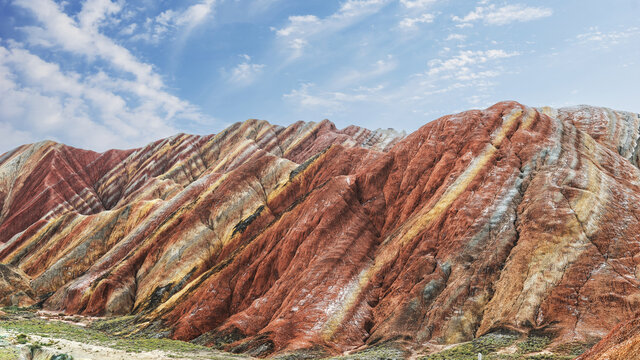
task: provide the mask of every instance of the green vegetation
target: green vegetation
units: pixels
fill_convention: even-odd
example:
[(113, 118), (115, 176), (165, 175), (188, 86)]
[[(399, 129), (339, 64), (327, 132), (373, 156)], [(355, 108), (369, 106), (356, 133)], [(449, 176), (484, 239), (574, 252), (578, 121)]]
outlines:
[(523, 341), (518, 343), (517, 346), (519, 350), (518, 352), (522, 354), (527, 354), (532, 353), (539, 352), (543, 350), (551, 343), (551, 339), (546, 336), (530, 335), (527, 339)]
[(395, 359), (403, 359), (407, 357), (407, 353), (389, 344), (383, 344), (381, 345), (373, 346), (356, 353), (333, 358), (331, 359), (342, 360), (371, 359), (372, 360)]
[[(33, 352), (48, 351), (52, 348), (60, 349), (57, 338), (106, 347), (132, 353), (146, 352), (157, 350), (164, 351), (167, 357), (189, 357), (196, 354), (199, 359), (245, 358), (244, 356), (220, 352), (201, 345), (158, 337), (163, 333), (147, 334), (154, 336), (130, 335), (136, 328), (136, 317), (128, 316), (111, 319), (95, 321), (86, 327), (60, 321), (43, 319), (37, 316), (34, 309), (12, 307), (3, 309), (6, 314), (0, 322), (0, 328), (10, 332), (6, 337), (0, 336), (0, 360), (16, 359), (18, 352), (17, 344)], [(570, 360), (581, 354), (591, 347), (592, 343), (578, 342), (560, 345), (550, 349), (551, 339), (547, 336), (533, 334), (523, 339), (520, 334), (508, 332), (497, 332), (482, 336), (469, 342), (456, 345), (441, 352), (423, 356), (422, 360), (477, 360), (478, 353), (482, 354), (484, 360)], [(364, 359), (402, 359), (407, 357), (408, 353), (399, 346), (391, 342), (372, 346), (357, 353), (329, 358), (339, 360)], [(276, 356), (281, 360), (299, 360), (321, 358), (328, 356), (321, 347)], [(240, 333), (232, 332), (222, 335), (217, 333), (215, 339), (229, 344), (241, 338)], [(65, 354), (54, 354), (51, 360), (72, 360), (72, 356)]]
[(77, 341), (110, 342), (113, 338), (101, 332), (62, 322), (58, 321), (48, 321), (37, 318), (29, 319), (7, 320), (0, 322), (0, 327), (9, 330), (20, 333), (20, 335), (29, 334), (45, 337), (53, 337)]
[(0, 360), (14, 360), (18, 358), (18, 353), (16, 348), (2, 347), (0, 349)]
[[(106, 347), (132, 353), (146, 352), (156, 350), (165, 351), (169, 357), (182, 357), (198, 353), (198, 358), (219, 359), (245, 358), (244, 356), (219, 352), (207, 347), (187, 342), (161, 338), (135, 337), (126, 337), (112, 334), (115, 332), (130, 328), (133, 318), (127, 317), (110, 320), (99, 321), (91, 326), (81, 326), (55, 320), (46, 320), (38, 317), (32, 309), (10, 309), (0, 323), (0, 328), (19, 335), (9, 337), (10, 343), (0, 337), (0, 360), (17, 358), (18, 349), (15, 344), (26, 345), (32, 352), (47, 347), (55, 347), (59, 342), (49, 338), (62, 339)], [(56, 354), (51, 359), (56, 360), (71, 360), (72, 356), (65, 354)], [(33, 341), (32, 336), (48, 339), (45, 340)]]
[(476, 360), (479, 352), (483, 355), (483, 359), (490, 360), (566, 360), (573, 359), (591, 346), (593, 344), (578, 343), (565, 345), (553, 349), (552, 353), (540, 353), (550, 345), (551, 340), (548, 336), (538, 335), (531, 335), (523, 340), (519, 341), (519, 335), (511, 333), (492, 333), (437, 353), (426, 356), (421, 359), (426, 360)]
[(528, 356), (524, 359), (529, 360), (567, 360), (574, 359), (574, 357), (572, 356), (561, 355), (553, 354), (537, 354), (539, 355), (534, 355)]
[(28, 311), (32, 311), (30, 307), (23, 307), (13, 306), (14, 305), (10, 306), (4, 307), (3, 306), (2, 311), (9, 313), (22, 312)]
[(57, 354), (53, 356), (52, 355), (51, 360), (73, 360), (73, 357), (67, 354)]
[(424, 360), (450, 360), (454, 359), (459, 360), (476, 360), (478, 357), (478, 353), (480, 353), (488, 359), (492, 358), (486, 356), (492, 354), (501, 349), (509, 346), (516, 342), (518, 335), (511, 333), (491, 333), (468, 342), (443, 351), (423, 357)]
[(130, 334), (136, 329), (135, 324), (136, 316), (129, 315), (110, 319), (104, 319), (95, 321), (90, 324), (89, 328), (110, 334), (117, 335), (126, 334)]
[(567, 355), (575, 357), (580, 355), (585, 352), (593, 346), (596, 342), (572, 342), (557, 346), (552, 349), (552, 352), (560, 354)]
[(304, 350), (298, 350), (294, 352), (280, 355), (274, 357), (274, 359), (279, 360), (305, 360), (318, 359), (325, 358), (327, 355), (323, 350), (319, 349), (306, 349)]
[(22, 333), (17, 337), (18, 343), (23, 344), (29, 342), (25, 333), (36, 335), (44, 337), (52, 337), (81, 342), (88, 342), (113, 348), (133, 352), (140, 352), (156, 350), (170, 351), (183, 353), (197, 351), (211, 351), (206, 347), (181, 341), (166, 339), (136, 338), (121, 338), (110, 335), (98, 330), (74, 325), (58, 321), (48, 321), (40, 319), (32, 319), (28, 320), (13, 320), (0, 322), (0, 327)]
[(22, 334), (17, 335), (16, 338), (16, 343), (21, 344), (25, 344), (29, 341), (28, 337), (24, 334), (20, 333)]

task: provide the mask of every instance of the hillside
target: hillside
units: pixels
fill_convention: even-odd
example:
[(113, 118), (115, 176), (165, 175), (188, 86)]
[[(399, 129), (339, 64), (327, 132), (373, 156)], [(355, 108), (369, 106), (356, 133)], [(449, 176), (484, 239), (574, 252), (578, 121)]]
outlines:
[(124, 317), (118, 325), (123, 331), (163, 336), (253, 356), (268, 356), (300, 352), (329, 355), (386, 343), (419, 352), (429, 344), (454, 344), (498, 332), (546, 336), (549, 349), (571, 344), (593, 345), (623, 321), (635, 318), (640, 304), (640, 160), (638, 156), (640, 115), (587, 106), (557, 109), (528, 107), (514, 102), (502, 102), (488, 108), (447, 116), (430, 122), (408, 136), (391, 130), (372, 131), (354, 126), (340, 130), (328, 121), (277, 126), (256, 119), (235, 124), (218, 134), (206, 136), (180, 134), (137, 149), (95, 153), (48, 141), (22, 146), (0, 157), (0, 260), (21, 284), (6, 280), (0, 287), (21, 289), (20, 304), (4, 295), (2, 305), (40, 304), (45, 310), (88, 316)]

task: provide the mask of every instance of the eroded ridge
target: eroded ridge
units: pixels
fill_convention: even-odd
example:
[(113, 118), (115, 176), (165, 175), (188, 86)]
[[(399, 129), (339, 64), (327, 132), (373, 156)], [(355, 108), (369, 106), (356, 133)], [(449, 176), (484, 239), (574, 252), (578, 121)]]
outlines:
[(498, 331), (547, 335), (555, 346), (572, 342), (594, 343), (622, 321), (633, 317), (640, 298), (638, 240), (640, 215), (638, 152), (640, 118), (634, 114), (587, 106), (559, 109), (527, 107), (512, 101), (441, 118), (406, 136), (392, 130), (338, 129), (328, 121), (279, 127), (257, 119), (235, 124), (217, 135), (199, 136), (181, 134), (132, 150), (96, 153), (49, 142), (27, 145), (0, 156), (0, 260), (21, 271), (30, 283), (32, 301), (42, 300), (45, 309), (94, 316), (135, 315), (127, 318), (126, 331), (153, 333), (228, 350), (262, 356), (314, 349), (328, 355), (391, 341), (416, 351), (428, 342), (442, 344), (462, 342)]

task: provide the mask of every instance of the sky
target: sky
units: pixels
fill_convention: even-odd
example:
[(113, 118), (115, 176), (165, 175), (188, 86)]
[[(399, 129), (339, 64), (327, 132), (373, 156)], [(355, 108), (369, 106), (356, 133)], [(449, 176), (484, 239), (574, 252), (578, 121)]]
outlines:
[(200, 134), (216, 133), (235, 122), (257, 117), (284, 126), (299, 120), (316, 121), (328, 118), (340, 128), (353, 124), (369, 128), (393, 128), (410, 132), (441, 116), (475, 108), (485, 108), (502, 100), (515, 100), (530, 106), (569, 106), (583, 103), (640, 113), (640, 0), (303, 0), (141, 0), (137, 1), (107, 0), (65, 1), (43, 0), (0, 0), (0, 154), (19, 145), (48, 139), (100, 152), (110, 148), (133, 148), (180, 132)]

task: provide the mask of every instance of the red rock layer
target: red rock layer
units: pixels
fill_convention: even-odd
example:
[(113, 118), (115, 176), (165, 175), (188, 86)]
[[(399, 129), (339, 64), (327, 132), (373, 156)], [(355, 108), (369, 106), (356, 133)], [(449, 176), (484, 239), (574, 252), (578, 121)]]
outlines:
[[(44, 304), (49, 309), (89, 315), (136, 314), (139, 331), (159, 331), (171, 337), (261, 355), (320, 347), (334, 353), (399, 337), (418, 347), (427, 340), (454, 343), (502, 329), (551, 333), (557, 343), (601, 339), (614, 325), (631, 316), (640, 298), (638, 274), (639, 194), (638, 146), (640, 118), (635, 114), (596, 108), (534, 109), (506, 101), (483, 111), (471, 111), (435, 120), (403, 139), (391, 130), (373, 132), (355, 127), (338, 130), (329, 122), (297, 123), (285, 128), (255, 120), (239, 123), (214, 136), (179, 135), (133, 151), (98, 154), (78, 151), (78, 164), (102, 163), (85, 176), (87, 164), (56, 175), (41, 145), (25, 146), (0, 158), (0, 198), (3, 204), (1, 228), (7, 229), (0, 251), (0, 260), (18, 266), (33, 279), (31, 285), (38, 295), (53, 293)], [(30, 208), (27, 193), (35, 198), (46, 189), (17, 193), (15, 189), (36, 187), (27, 180), (49, 172), (68, 181), (68, 190), (56, 192), (61, 211), (50, 194), (48, 206)], [(80, 197), (88, 205), (95, 196), (101, 206), (81, 206)], [(35, 212), (26, 221), (14, 211)]]
[(590, 350), (575, 360), (623, 360), (636, 359), (640, 357), (640, 318), (637, 318), (617, 326), (604, 338)]

